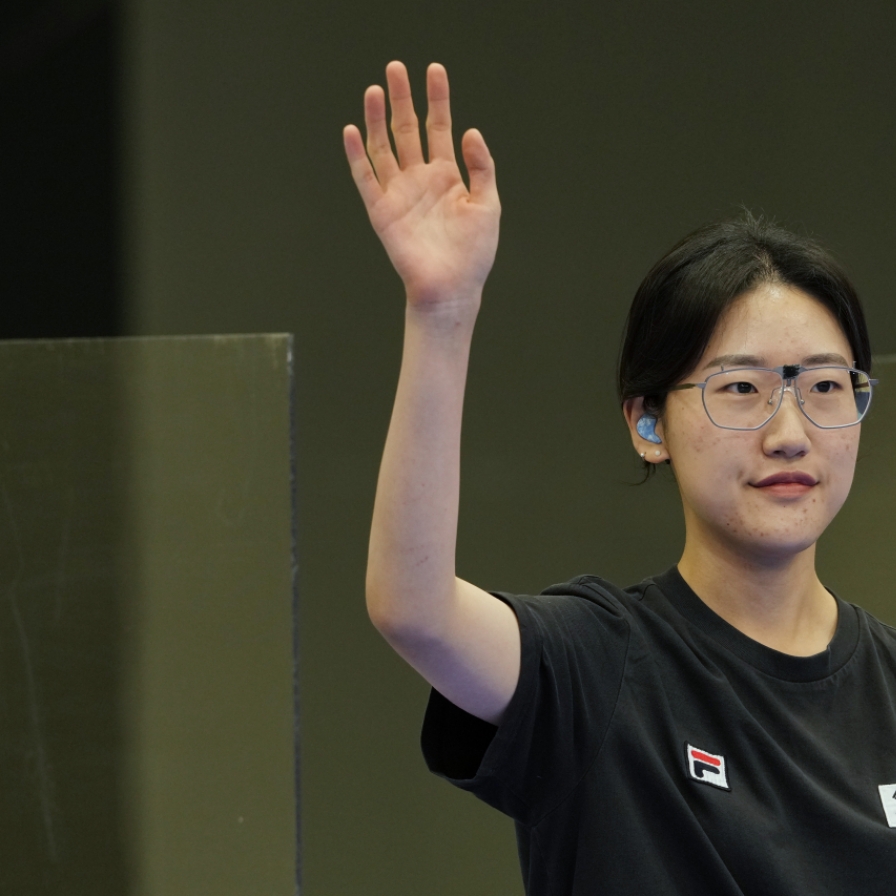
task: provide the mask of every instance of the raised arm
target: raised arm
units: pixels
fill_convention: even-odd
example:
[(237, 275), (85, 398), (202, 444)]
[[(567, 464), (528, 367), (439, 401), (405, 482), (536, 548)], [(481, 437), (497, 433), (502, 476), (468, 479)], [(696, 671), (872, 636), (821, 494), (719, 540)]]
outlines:
[(458, 515), (461, 417), (471, 338), (485, 280), (491, 268), (497, 245), (500, 210), (493, 161), (479, 131), (466, 131), (460, 144), (470, 181), (467, 189), (456, 161), (452, 136), (448, 81), (444, 67), (433, 63), (427, 71), (428, 116), (426, 126), (428, 161), (424, 156), (406, 68), (394, 61), (386, 68), (395, 152), (390, 143), (384, 91), (372, 86), (365, 92), (366, 152), (359, 129), (350, 124), (343, 135), (351, 171), (374, 227), (405, 286), (407, 304), (403, 355), (397, 393), (378, 481), (368, 560), (367, 605), (372, 621), (397, 652), (452, 702), (486, 721), (498, 722), (514, 691), (519, 674), (520, 640), (515, 615), (505, 604), (455, 575), (455, 552)]

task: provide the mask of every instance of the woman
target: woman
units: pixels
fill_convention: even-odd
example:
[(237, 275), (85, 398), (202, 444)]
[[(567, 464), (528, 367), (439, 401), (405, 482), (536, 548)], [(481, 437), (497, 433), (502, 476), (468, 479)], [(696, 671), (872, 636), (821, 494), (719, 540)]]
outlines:
[(461, 409), (473, 325), (497, 244), (499, 207), (493, 162), (478, 130), (462, 136), (469, 191), (454, 160), (446, 70), (433, 64), (427, 73), (429, 160), (424, 160), (406, 70), (395, 61), (387, 67), (395, 151), (390, 146), (383, 89), (370, 87), (365, 96), (367, 147), (353, 125), (343, 135), (352, 172), (373, 223), (407, 289), (406, 331), (400, 379), (377, 490), (368, 567), (367, 600), (372, 621), (397, 651), (434, 686), (422, 737), (429, 767), (515, 818), (527, 894), (880, 894), (896, 892), (896, 633), (826, 590), (815, 573), (815, 544), (850, 492), (863, 417), (871, 398), (869, 342), (857, 296), (839, 266), (812, 242), (749, 218), (706, 228), (685, 239), (650, 271), (632, 304), (620, 366), (620, 397), (634, 447), (646, 464), (670, 463), (683, 499), (687, 540), (678, 566), (626, 590), (591, 576), (553, 587), (539, 597), (492, 595), (454, 576)]

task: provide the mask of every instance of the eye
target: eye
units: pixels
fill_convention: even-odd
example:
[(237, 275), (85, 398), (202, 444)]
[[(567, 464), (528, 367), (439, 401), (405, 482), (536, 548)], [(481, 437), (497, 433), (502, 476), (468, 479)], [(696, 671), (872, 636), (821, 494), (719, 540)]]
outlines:
[(840, 384), (832, 380), (822, 380), (812, 386), (812, 391), (827, 394), (838, 390), (842, 388)]
[(758, 391), (753, 383), (746, 381), (737, 381), (726, 385), (724, 390), (730, 393), (743, 395), (756, 393)]

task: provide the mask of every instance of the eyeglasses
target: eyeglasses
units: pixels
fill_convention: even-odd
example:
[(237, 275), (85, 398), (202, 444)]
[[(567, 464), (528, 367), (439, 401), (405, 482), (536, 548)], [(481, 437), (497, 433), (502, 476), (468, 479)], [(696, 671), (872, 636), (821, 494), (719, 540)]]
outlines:
[(854, 368), (835, 366), (803, 368), (799, 365), (784, 365), (773, 369), (748, 367), (725, 370), (709, 375), (704, 382), (681, 384), (671, 387), (670, 391), (698, 388), (702, 390), (704, 407), (711, 422), (721, 428), (735, 430), (757, 430), (769, 422), (782, 405), (784, 392), (791, 391), (802, 414), (821, 429), (844, 428), (858, 424), (868, 412), (874, 386), (878, 384), (877, 380)]

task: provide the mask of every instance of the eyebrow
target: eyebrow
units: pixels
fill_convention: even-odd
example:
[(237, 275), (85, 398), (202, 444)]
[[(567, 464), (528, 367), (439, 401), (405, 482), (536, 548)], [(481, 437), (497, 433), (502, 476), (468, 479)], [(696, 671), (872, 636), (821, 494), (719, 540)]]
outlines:
[[(766, 357), (746, 354), (729, 354), (714, 358), (703, 367), (704, 370), (714, 367), (726, 366), (745, 367), (769, 367)], [(850, 367), (851, 365), (843, 356), (837, 353), (819, 353), (804, 357), (799, 363), (801, 367), (835, 364)]]

